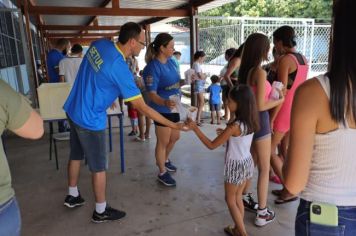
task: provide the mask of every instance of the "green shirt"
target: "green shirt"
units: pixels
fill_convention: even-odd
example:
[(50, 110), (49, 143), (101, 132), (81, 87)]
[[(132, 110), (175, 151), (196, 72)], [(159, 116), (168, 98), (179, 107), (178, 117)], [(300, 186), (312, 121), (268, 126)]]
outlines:
[[(31, 106), (28, 103), (25, 98), (13, 90), (10, 86), (0, 79), (0, 134), (1, 136), (5, 129), (14, 130), (18, 129), (23, 126), (28, 119), (32, 110)], [(11, 185), (11, 178), (10, 171), (1, 140), (0, 142), (0, 205), (6, 202), (14, 196), (14, 191)]]

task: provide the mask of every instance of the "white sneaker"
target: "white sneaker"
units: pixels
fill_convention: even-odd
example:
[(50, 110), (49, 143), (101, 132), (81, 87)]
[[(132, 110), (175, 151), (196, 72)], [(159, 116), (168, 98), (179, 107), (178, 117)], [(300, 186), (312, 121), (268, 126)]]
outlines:
[(260, 227), (266, 225), (271, 222), (274, 221), (275, 217), (275, 212), (267, 208), (267, 213), (263, 215), (259, 214), (259, 211), (261, 210), (257, 210), (257, 213), (255, 221), (255, 225), (260, 226)]

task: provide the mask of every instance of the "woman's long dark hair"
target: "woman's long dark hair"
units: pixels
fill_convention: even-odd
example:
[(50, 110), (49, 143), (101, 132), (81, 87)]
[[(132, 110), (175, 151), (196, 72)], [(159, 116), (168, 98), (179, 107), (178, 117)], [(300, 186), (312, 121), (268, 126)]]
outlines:
[(193, 60), (196, 61), (200, 58), (206, 56), (205, 52), (203, 51), (197, 51), (194, 53)]
[(235, 121), (239, 121), (245, 124), (247, 128), (247, 133), (249, 133), (256, 132), (259, 128), (258, 112), (255, 97), (250, 87), (246, 85), (239, 85), (232, 88), (229, 93), (229, 98), (236, 102), (238, 106), (238, 108), (235, 113)]
[(280, 41), (282, 41), (283, 46), (290, 48), (292, 48), (296, 46), (296, 38), (295, 31), (292, 27), (285, 25), (287, 26), (282, 26), (273, 32), (273, 40)]
[(250, 70), (260, 65), (265, 58), (268, 53), (270, 45), (269, 39), (266, 35), (259, 33), (254, 33), (250, 35), (249, 35), (247, 39), (244, 44), (244, 47), (242, 55), (241, 64), (239, 70), (238, 79), (239, 83), (243, 84), (247, 84), (248, 76)]
[(331, 60), (330, 69), (328, 74), (330, 79), (330, 109), (332, 118), (337, 122), (341, 122), (345, 124), (345, 113), (347, 116), (352, 115), (355, 121), (356, 119), (356, 47), (354, 46), (356, 41), (356, 31), (353, 24), (356, 20), (356, 13), (355, 15), (356, 4), (356, 0), (339, 0), (335, 2), (333, 13), (334, 18), (333, 31), (333, 35), (331, 47)]
[(242, 43), (235, 51), (231, 58), (232, 59), (237, 57), (241, 57), (243, 51), (244, 45), (244, 43)]
[(160, 51), (160, 47), (162, 46), (166, 47), (173, 38), (170, 34), (166, 33), (161, 33), (156, 36), (154, 41), (148, 45), (145, 57), (145, 61), (147, 64), (151, 61), (156, 57), (157, 57)]

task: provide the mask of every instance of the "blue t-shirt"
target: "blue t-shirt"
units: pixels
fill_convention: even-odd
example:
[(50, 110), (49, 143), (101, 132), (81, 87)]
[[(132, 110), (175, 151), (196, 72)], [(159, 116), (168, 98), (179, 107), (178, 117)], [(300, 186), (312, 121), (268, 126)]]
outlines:
[(179, 75), (180, 73), (180, 66), (179, 62), (175, 56), (173, 56), (171, 57), (176, 66), (178, 73)]
[(65, 57), (60, 51), (56, 49), (53, 49), (49, 51), (47, 57), (47, 66), (49, 78), (49, 82), (52, 83), (60, 82), (59, 81), (59, 71), (58, 73), (59, 67), (59, 62)]
[(211, 84), (206, 91), (210, 93), (209, 104), (217, 105), (221, 103), (221, 98), (220, 94), (222, 90), (220, 85), (216, 84)]
[[(176, 65), (172, 59), (168, 59), (166, 63), (162, 64), (161, 62), (155, 59), (148, 63), (143, 72), (143, 76), (147, 91), (152, 93), (152, 91), (156, 92), (158, 96), (162, 97), (164, 99), (169, 99), (169, 96), (174, 95), (180, 95), (180, 77), (177, 71)], [(151, 101), (149, 104), (153, 109), (160, 113), (171, 113), (171, 111), (168, 107), (159, 105)]]
[(68, 98), (64, 105), (64, 109), (68, 115), (77, 125), (90, 130), (102, 130), (106, 128), (106, 122), (107, 118), (106, 111), (117, 97), (122, 97), (126, 102), (134, 100), (142, 96), (135, 83), (133, 76), (128, 67), (125, 61), (124, 56), (118, 47), (113, 42), (103, 39), (92, 43), (85, 56), (82, 62), (72, 89)]

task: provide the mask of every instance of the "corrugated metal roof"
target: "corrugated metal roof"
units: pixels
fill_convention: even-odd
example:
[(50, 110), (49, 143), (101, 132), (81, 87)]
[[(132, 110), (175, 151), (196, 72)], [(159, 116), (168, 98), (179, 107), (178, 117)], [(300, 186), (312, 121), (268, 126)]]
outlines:
[[(121, 0), (119, 1), (121, 9), (122, 8), (155, 9), (175, 9), (185, 5), (189, 3), (189, 0)], [(87, 25), (93, 17), (91, 16), (84, 16), (62, 15), (42, 15), (46, 25)], [(100, 7), (107, 1), (103, 0), (62, 0), (58, 1), (48, 0), (36, 0), (36, 5), (41, 6), (75, 7)], [(121, 25), (129, 21), (137, 22), (138, 23), (151, 18), (152, 17), (134, 16), (130, 17), (124, 16), (98, 16), (98, 25)], [(233, 1), (235, 0), (216, 0), (199, 7), (199, 12), (211, 9)], [(175, 19), (180, 19), (176, 17), (174, 18), (169, 18), (164, 21), (174, 20)], [(111, 2), (109, 2), (106, 7), (112, 7)], [(52, 32), (59, 32), (63, 33), (63, 31), (49, 31)], [(69, 32), (74, 32), (72, 31), (66, 31)]]
[(205, 4), (198, 8), (199, 13), (200, 12), (203, 12), (209, 10), (223, 5), (226, 4), (237, 1), (235, 0), (220, 0), (216, 1), (213, 1), (209, 3)]
[[(123, 8), (130, 8), (149, 9), (173, 9), (186, 4), (190, 1), (184, 0), (120, 0), (120, 7)], [(111, 3), (109, 3), (108, 6), (111, 7)]]

